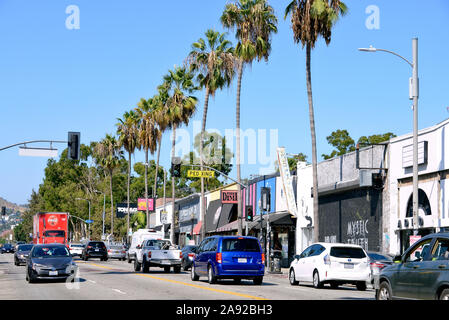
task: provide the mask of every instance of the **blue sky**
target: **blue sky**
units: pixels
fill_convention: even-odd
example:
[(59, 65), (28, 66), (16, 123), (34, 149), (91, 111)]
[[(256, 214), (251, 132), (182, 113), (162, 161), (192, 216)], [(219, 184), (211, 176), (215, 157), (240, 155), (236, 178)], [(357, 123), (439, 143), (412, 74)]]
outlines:
[[(175, 65), (181, 65), (190, 50), (191, 44), (203, 36), (208, 28), (225, 31), (219, 23), (219, 18), (227, 1), (194, 0), (188, 1), (58, 0), (36, 1), (0, 0), (0, 148), (23, 141), (40, 139), (66, 140), (68, 131), (80, 131), (83, 144), (100, 140), (108, 133), (115, 133), (117, 120), (126, 111), (134, 108), (139, 100), (153, 96), (164, 74)], [(371, 45), (394, 51), (412, 60), (411, 38), (418, 37), (420, 90), (419, 105), (419, 128), (429, 127), (449, 117), (449, 82), (447, 76), (449, 69), (449, 1), (433, 0), (425, 3), (418, 0), (345, 0), (350, 12), (337, 23), (329, 47), (321, 39), (312, 54), (312, 80), (316, 125), (318, 156), (332, 151), (325, 138), (335, 129), (346, 129), (355, 141), (361, 136), (389, 132), (401, 135), (412, 131), (411, 102), (408, 98), (408, 79), (411, 75), (411, 68), (398, 58), (386, 53), (362, 53), (357, 48)], [(288, 153), (304, 152), (311, 161), (311, 148), (305, 76), (305, 51), (294, 43), (289, 21), (282, 18), (289, 0), (271, 0), (279, 20), (278, 32), (273, 38), (272, 53), (268, 62), (257, 62), (245, 70), (242, 86), (241, 109), (241, 125), (244, 130), (277, 130), (278, 144), (286, 147)], [(33, 188), (37, 190), (44, 176), (47, 158), (20, 157), (16, 147), (0, 152), (0, 197), (19, 204), (27, 203)], [(230, 88), (218, 93), (210, 102), (207, 127), (218, 129), (222, 134), (235, 126), (235, 104), (236, 82)], [(77, 31), (66, 28), (66, 7), (76, 4), (80, 11), (80, 27)], [(365, 22), (371, 16), (365, 10), (371, 5), (379, 7), (379, 29), (367, 29)], [(242, 165), (242, 177), (269, 171), (269, 166), (258, 163)], [(165, 133), (161, 156), (162, 165), (168, 166), (170, 154), (170, 133)], [(197, 92), (198, 110), (192, 121), (201, 121), (204, 92)], [(143, 152), (137, 152), (135, 161), (143, 161)], [(227, 37), (234, 42), (234, 35), (231, 31)], [(57, 145), (61, 152), (66, 146)], [(192, 133), (193, 123), (187, 130)]]

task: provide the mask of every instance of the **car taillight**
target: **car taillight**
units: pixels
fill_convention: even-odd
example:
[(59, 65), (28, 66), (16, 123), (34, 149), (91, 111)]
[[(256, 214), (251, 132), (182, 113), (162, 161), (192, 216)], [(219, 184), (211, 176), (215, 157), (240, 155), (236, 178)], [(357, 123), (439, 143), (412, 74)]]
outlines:
[(151, 251), (149, 251), (148, 254), (148, 258), (151, 258)]
[(91, 249), (93, 247), (91, 246), (87, 246), (88, 249)]
[(376, 267), (380, 269), (384, 268), (385, 266), (385, 264), (373, 262), (374, 263), (370, 263), (370, 264), (372, 268), (376, 268)]
[(328, 265), (332, 264), (331, 263), (329, 255), (325, 255), (324, 258), (324, 264)]
[(182, 259), (183, 257), (183, 255), (181, 251), (180, 253), (180, 257), (178, 258)]
[(111, 250), (108, 250), (108, 252), (111, 252)]
[(261, 255), (261, 259), (263, 264), (265, 263), (265, 255), (263, 252)]
[(188, 256), (192, 258), (196, 255), (193, 253), (188, 253)]
[(221, 264), (222, 262), (222, 253), (216, 253), (216, 262)]

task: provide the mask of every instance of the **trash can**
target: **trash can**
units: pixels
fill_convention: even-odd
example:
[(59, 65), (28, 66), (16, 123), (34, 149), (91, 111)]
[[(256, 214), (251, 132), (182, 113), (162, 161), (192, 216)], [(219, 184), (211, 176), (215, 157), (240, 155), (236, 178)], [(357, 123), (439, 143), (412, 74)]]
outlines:
[(282, 251), (278, 250), (272, 250), (272, 252), (270, 256), (271, 260), (270, 271), (276, 273), (281, 273), (281, 267)]

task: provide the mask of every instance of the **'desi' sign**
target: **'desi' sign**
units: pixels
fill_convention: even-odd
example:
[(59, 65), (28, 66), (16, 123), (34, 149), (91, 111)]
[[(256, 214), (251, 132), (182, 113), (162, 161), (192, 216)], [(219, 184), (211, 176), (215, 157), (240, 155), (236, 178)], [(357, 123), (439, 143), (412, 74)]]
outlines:
[(221, 202), (224, 204), (228, 203), (229, 204), (237, 204), (238, 202), (238, 192), (236, 191), (221, 190)]

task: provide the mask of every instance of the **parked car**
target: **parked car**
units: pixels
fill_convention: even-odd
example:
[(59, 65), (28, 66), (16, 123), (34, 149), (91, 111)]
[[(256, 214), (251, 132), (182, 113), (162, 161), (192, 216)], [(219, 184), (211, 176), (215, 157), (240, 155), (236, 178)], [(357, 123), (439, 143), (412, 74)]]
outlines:
[(370, 259), (371, 277), (371, 284), (374, 284), (374, 276), (379, 273), (382, 269), (389, 265), (393, 264), (393, 257), (387, 254), (382, 253), (378, 252), (367, 252), (368, 255)]
[(84, 248), (82, 252), (81, 258), (85, 261), (88, 261), (89, 258), (100, 258), (101, 261), (107, 261), (108, 259), (108, 254), (106, 246), (104, 242), (100, 241), (89, 241)]
[(70, 243), (69, 246), (69, 250), (72, 256), (77, 256), (81, 257), (83, 250), (85, 246), (81, 243)]
[(405, 251), (402, 256), (399, 255), (394, 258), (394, 263), (382, 269), (379, 275), (375, 277), (374, 286), (376, 290), (376, 300), (406, 299), (432, 299), (449, 300), (449, 233), (433, 233), (422, 238)]
[(38, 244), (34, 245), (27, 259), (26, 279), (30, 284), (40, 279), (64, 279), (71, 278), (71, 281), (74, 281), (77, 269), (77, 266), (74, 262), (66, 245), (62, 244), (53, 244)]
[(24, 264), (26, 264), (26, 260), (29, 255), (30, 252), (33, 247), (33, 244), (21, 244), (17, 246), (17, 249), (14, 254), (14, 263), (17, 267), (18, 266), (23, 263)]
[(302, 282), (312, 283), (315, 288), (322, 288), (324, 284), (330, 284), (332, 288), (338, 288), (339, 285), (346, 284), (355, 284), (358, 290), (366, 290), (367, 284), (370, 280), (371, 271), (368, 256), (361, 246), (348, 244), (336, 243), (315, 243), (304, 250), (300, 255), (296, 255), (289, 268), (289, 279), (291, 285), (296, 285)]
[(107, 245), (108, 253), (108, 257), (112, 259), (116, 259), (125, 261), (126, 259), (126, 249), (125, 245), (121, 244), (109, 244), (111, 245)]
[(265, 268), (264, 263), (265, 257), (257, 238), (252, 237), (232, 236), (213, 236), (204, 239), (198, 247), (191, 269), (191, 277), (192, 281), (197, 281), (202, 276), (207, 276), (209, 283), (213, 284), (219, 279), (233, 279), (238, 283), (242, 279), (252, 279), (255, 285), (262, 285)]
[(1, 247), (1, 251), (2, 255), (4, 253), (14, 253), (14, 247), (9, 243), (5, 243), (7, 244), (3, 244), (3, 246)]
[(181, 266), (185, 272), (191, 268), (196, 251), (198, 247), (199, 246), (191, 245), (187, 245), (182, 248), (182, 255)]

